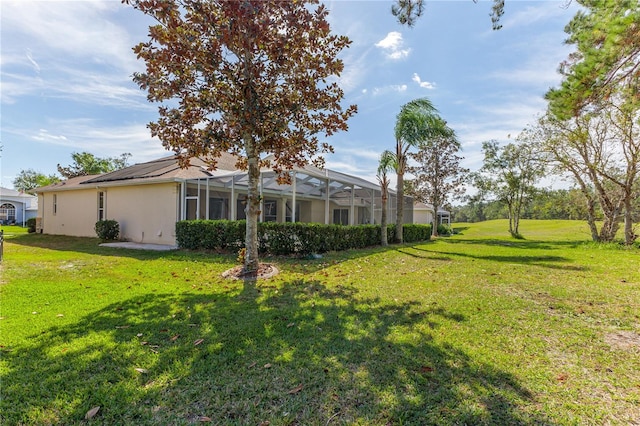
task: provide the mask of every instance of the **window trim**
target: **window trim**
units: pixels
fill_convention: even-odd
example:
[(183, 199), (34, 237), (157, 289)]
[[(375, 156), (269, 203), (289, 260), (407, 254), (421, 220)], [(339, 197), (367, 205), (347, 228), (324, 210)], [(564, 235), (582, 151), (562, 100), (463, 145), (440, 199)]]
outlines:
[(278, 222), (278, 200), (274, 199), (265, 199), (263, 202), (263, 222)]
[(106, 220), (106, 191), (98, 191), (97, 194), (97, 220), (99, 221)]
[[(4, 202), (1, 206), (0, 204), (0, 209), (6, 210), (6, 219), (2, 218), (0, 218), (1, 220), (14, 221), (16, 220), (17, 210), (16, 206), (13, 203), (9, 202)], [(9, 212), (13, 210), (13, 214), (12, 218)]]
[[(344, 225), (349, 225), (350, 211), (350, 209), (346, 208), (337, 208), (333, 209), (333, 224)], [(342, 223), (343, 221), (343, 214), (346, 214), (346, 223)], [(339, 223), (336, 222), (336, 214), (338, 214), (340, 219)]]

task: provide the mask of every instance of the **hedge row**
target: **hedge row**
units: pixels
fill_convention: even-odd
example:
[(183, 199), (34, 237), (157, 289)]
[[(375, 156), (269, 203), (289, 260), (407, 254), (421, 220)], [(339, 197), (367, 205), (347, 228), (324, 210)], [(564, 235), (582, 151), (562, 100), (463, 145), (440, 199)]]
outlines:
[[(258, 236), (259, 250), (263, 253), (278, 255), (319, 253), (338, 251), (380, 245), (381, 226), (377, 225), (358, 225), (354, 226), (328, 225), (313, 223), (290, 223), (260, 222), (258, 226)], [(189, 249), (226, 250), (237, 251), (244, 246), (246, 221), (212, 220), (193, 220), (191, 221), (181, 221), (176, 224), (176, 237), (179, 247)], [(403, 226), (404, 242), (415, 242), (429, 240), (431, 232), (430, 225), (408, 224)], [(387, 229), (388, 241), (394, 240), (395, 225), (389, 225)]]

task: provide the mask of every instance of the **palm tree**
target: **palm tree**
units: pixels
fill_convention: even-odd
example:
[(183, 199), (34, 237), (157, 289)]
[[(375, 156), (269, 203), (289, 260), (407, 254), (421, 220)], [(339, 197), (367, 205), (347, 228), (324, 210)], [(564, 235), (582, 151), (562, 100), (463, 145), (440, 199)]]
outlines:
[(397, 186), (397, 197), (395, 241), (402, 244), (403, 238), (404, 192), (404, 175), (407, 170), (407, 155), (410, 148), (418, 146), (422, 142), (436, 136), (446, 135), (448, 128), (445, 121), (440, 118), (437, 110), (428, 98), (419, 98), (409, 102), (402, 107), (400, 112), (397, 116), (395, 128), (396, 148), (395, 156), (396, 160)]
[(387, 209), (388, 193), (390, 181), (387, 173), (393, 170), (396, 170), (396, 156), (390, 150), (386, 150), (380, 155), (379, 165), (377, 171), (377, 178), (381, 188), (381, 199), (382, 203), (381, 220), (381, 246), (388, 246), (387, 235)]

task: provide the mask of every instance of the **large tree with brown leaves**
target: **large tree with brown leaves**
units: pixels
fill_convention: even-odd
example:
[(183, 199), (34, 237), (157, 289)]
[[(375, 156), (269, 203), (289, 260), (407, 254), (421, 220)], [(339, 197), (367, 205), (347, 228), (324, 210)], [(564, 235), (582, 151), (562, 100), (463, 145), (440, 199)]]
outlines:
[(152, 135), (159, 137), (165, 147), (177, 153), (183, 166), (194, 156), (208, 157), (213, 168), (222, 152), (229, 152), (239, 157), (238, 167), (248, 170), (248, 185), (245, 272), (258, 269), (257, 224), (260, 206), (258, 184), (262, 159), (268, 154), (274, 155), (270, 166), (286, 181), (289, 177), (286, 171), (312, 161), (317, 165), (322, 165), (320, 154), (332, 151), (331, 145), (319, 140), (319, 135), (329, 136), (338, 131), (347, 129), (347, 119), (357, 111), (355, 105), (344, 109), (339, 105), (344, 95), (335, 78), (343, 71), (343, 63), (336, 56), (351, 43), (347, 37), (332, 34), (327, 20), (328, 10), (316, 0), (234, 0), (122, 0), (158, 21), (149, 30), (150, 41), (137, 44), (133, 51), (146, 62), (146, 72), (134, 74), (135, 83), (148, 92), (148, 101), (159, 103), (159, 119), (149, 124)]

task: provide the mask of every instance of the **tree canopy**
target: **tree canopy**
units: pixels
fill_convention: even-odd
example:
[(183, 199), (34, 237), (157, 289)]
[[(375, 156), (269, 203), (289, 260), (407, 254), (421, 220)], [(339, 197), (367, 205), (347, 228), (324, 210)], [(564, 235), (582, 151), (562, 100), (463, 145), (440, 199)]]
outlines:
[(323, 165), (322, 153), (331, 152), (333, 147), (319, 139), (319, 135), (329, 136), (347, 128), (347, 120), (357, 111), (354, 105), (343, 109), (340, 103), (344, 95), (335, 78), (343, 71), (343, 62), (336, 56), (351, 43), (347, 37), (332, 34), (327, 20), (328, 10), (316, 0), (286, 1), (266, 0), (219, 1), (215, 0), (122, 0), (156, 20), (157, 24), (150, 27), (150, 40), (137, 45), (133, 50), (146, 64), (146, 71), (134, 74), (134, 81), (147, 92), (149, 101), (159, 103), (159, 119), (149, 124), (152, 135), (157, 136), (166, 148), (175, 151), (184, 167), (192, 157), (202, 156), (215, 168), (217, 158), (226, 151), (239, 157), (237, 167), (248, 170), (247, 221), (245, 271), (254, 271), (258, 268), (257, 223), (261, 200), (257, 187), (264, 155), (273, 155), (269, 165), (278, 173), (281, 181), (290, 180), (289, 169), (312, 162), (319, 166)]
[(640, 3), (636, 0), (576, 0), (584, 9), (579, 11), (565, 28), (568, 38), (565, 43), (576, 46), (576, 50), (560, 65), (560, 72), (565, 76), (560, 88), (551, 89), (546, 96), (550, 103), (550, 111), (559, 118), (565, 119), (578, 114), (590, 105), (597, 104), (611, 97), (616, 92), (622, 91), (626, 97), (640, 101), (640, 86), (638, 82), (640, 75)]
[[(594, 239), (609, 241), (615, 238), (620, 214), (624, 210), (626, 244), (631, 244), (637, 237), (633, 230), (634, 202), (638, 196), (640, 183), (640, 4), (637, 0), (577, 0), (583, 7), (565, 28), (568, 36), (567, 42), (577, 48), (559, 68), (564, 77), (560, 86), (547, 92), (546, 97), (549, 102), (547, 117), (539, 123), (549, 136), (543, 145), (556, 161), (574, 176), (589, 203), (591, 232)], [(604, 214), (604, 226), (598, 235), (593, 214), (596, 196)], [(566, 153), (566, 147), (580, 154)]]
[(38, 172), (33, 169), (28, 169), (20, 171), (13, 181), (13, 185), (16, 190), (32, 194), (34, 189), (40, 187), (45, 186), (57, 182), (61, 179), (55, 175), (45, 175), (44, 173)]
[(533, 144), (523, 140), (501, 146), (494, 140), (483, 142), (482, 147), (484, 158), (483, 166), (475, 178), (476, 182), (483, 188), (494, 195), (497, 199), (505, 203), (508, 209), (509, 227), (510, 234), (516, 238), (521, 238), (519, 231), (519, 225), (522, 212), (527, 203), (536, 191), (535, 184), (544, 172), (544, 166), (537, 154)]
[(73, 162), (71, 165), (65, 167), (58, 164), (57, 167), (58, 171), (63, 177), (68, 179), (74, 177), (98, 174), (107, 173), (127, 167), (129, 158), (131, 157), (131, 153), (124, 153), (117, 157), (110, 157), (100, 158), (88, 152), (75, 153), (75, 152), (71, 154)]
[(408, 167), (408, 172), (415, 176), (411, 183), (411, 193), (415, 200), (433, 205), (434, 209), (434, 223), (432, 229), (432, 236), (438, 236), (438, 226), (437, 213), (451, 198), (461, 196), (465, 190), (463, 184), (466, 180), (469, 170), (460, 166), (461, 156), (457, 155), (461, 148), (454, 131), (443, 123), (444, 133), (428, 139), (419, 144), (417, 152), (411, 153), (410, 157), (417, 162), (416, 166)]
[(405, 188), (404, 176), (407, 171), (409, 150), (416, 147), (432, 138), (448, 134), (450, 130), (439, 116), (437, 110), (428, 98), (422, 97), (411, 101), (402, 106), (397, 116), (394, 131), (396, 142), (395, 163), (397, 178), (396, 187), (397, 197), (395, 240), (400, 243), (403, 241), (404, 201)]

